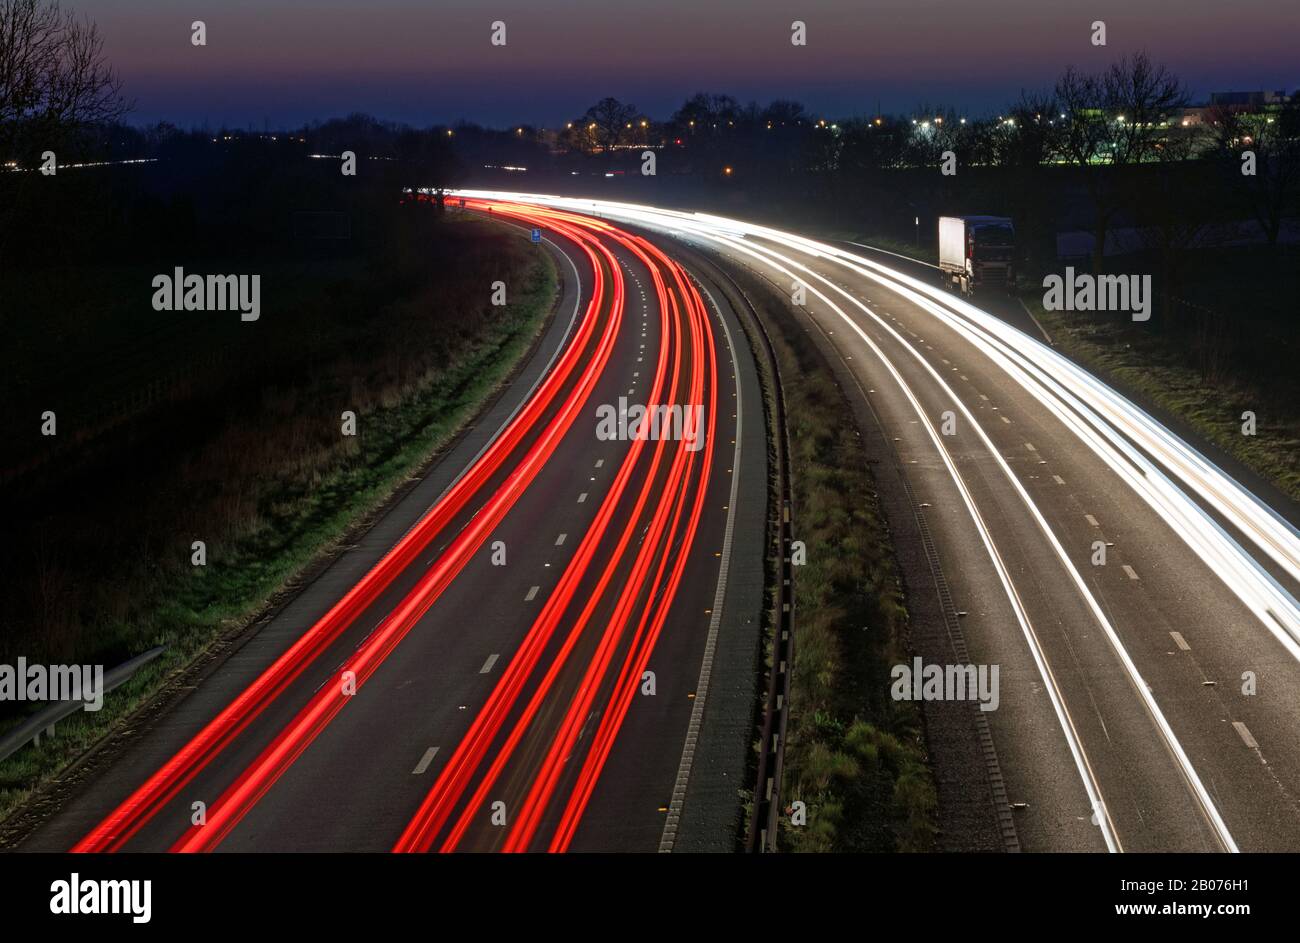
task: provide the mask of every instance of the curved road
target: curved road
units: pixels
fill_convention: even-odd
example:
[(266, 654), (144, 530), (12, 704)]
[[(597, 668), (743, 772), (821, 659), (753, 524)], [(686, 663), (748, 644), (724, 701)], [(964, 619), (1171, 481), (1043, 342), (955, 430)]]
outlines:
[[(764, 280), (793, 316), (815, 333), (882, 429), (934, 537), (974, 663), (1000, 665), (1000, 706), (987, 715), (1021, 846), (1028, 850), (1195, 851), (1292, 850), (1300, 846), (1300, 606), (1300, 534), (1287, 518), (1295, 509), (1270, 507), (1141, 410), (1034, 338), (873, 253), (844, 249), (740, 221), (624, 204), (531, 195), (529, 202), (588, 211), (684, 240)], [(796, 286), (806, 289), (802, 307), (790, 303)]]
[[(538, 348), (505, 393), (428, 473), (392, 504), (371, 530), (175, 705), (101, 757), (91, 757), (65, 803), (18, 846), (25, 850), (132, 851), (643, 850), (734, 847), (740, 811), (737, 793), (749, 750), (762, 594), (767, 453), (753, 365), (734, 315), (701, 282), (650, 244), (593, 219), (497, 202), (471, 201), (467, 209), (543, 231), (563, 280), (556, 314)], [(667, 406), (647, 435), (636, 435), (635, 408)], [(695, 745), (715, 744), (708, 761), (694, 762)], [(632, 408), (632, 422), (599, 423)]]

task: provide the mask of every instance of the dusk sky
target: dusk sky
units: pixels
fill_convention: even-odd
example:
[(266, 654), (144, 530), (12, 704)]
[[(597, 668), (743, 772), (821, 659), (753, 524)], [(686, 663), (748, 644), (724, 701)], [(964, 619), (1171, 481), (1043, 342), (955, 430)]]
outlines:
[[(1300, 83), (1300, 3), (1271, 0), (984, 0), (979, 3), (932, 0), (492, 0), (65, 0), (65, 5), (99, 22), (108, 55), (138, 105), (130, 120), (140, 124), (166, 119), (184, 125), (283, 127), (358, 110), (420, 126), (466, 119), (490, 125), (562, 123), (607, 94), (629, 101), (656, 118), (666, 118), (695, 90), (726, 92), (743, 101), (795, 98), (817, 113), (838, 117), (911, 109), (922, 103), (949, 104), (970, 115), (993, 111), (1026, 89), (1047, 88), (1065, 65), (1097, 69), (1123, 54), (1143, 49), (1184, 78), (1195, 100), (1222, 89), (1295, 89)], [(190, 45), (190, 22), (206, 21), (209, 44), (203, 49)], [(503, 49), (489, 44), (490, 22), (506, 21), (508, 43)], [(790, 45), (790, 22), (807, 22), (808, 46)], [(1106, 21), (1108, 46), (1091, 46), (1090, 23)]]

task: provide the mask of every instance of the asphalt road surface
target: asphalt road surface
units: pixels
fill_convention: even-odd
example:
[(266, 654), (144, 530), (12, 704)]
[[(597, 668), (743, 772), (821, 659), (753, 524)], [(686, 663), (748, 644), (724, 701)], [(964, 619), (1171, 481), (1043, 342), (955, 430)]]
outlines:
[[(1300, 545), (1289, 506), (1275, 508), (1234, 481), (1155, 420), (1024, 332), (941, 290), (936, 280), (908, 276), (908, 264), (856, 248), (852, 251), (721, 218), (610, 203), (536, 197), (549, 205), (581, 208), (684, 240), (760, 277), (836, 359), (849, 390), (878, 421), (915, 498), (933, 534), (973, 663), (1000, 666), (999, 707), (987, 714), (1020, 844), (1026, 850), (1194, 851), (1279, 850), (1300, 848), (1300, 624), (1295, 603)], [(803, 305), (791, 300), (800, 285), (806, 290)]]

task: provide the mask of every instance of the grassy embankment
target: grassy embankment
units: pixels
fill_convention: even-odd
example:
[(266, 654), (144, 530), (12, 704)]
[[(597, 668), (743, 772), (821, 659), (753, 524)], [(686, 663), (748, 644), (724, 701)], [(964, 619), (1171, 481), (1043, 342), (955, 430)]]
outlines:
[[(35, 273), (26, 287), (29, 305), (50, 314), (44, 321), (15, 320), (15, 361), (31, 369), (53, 359), (61, 366), (46, 398), (57, 403), (61, 435), (75, 435), (78, 416), (95, 416), (95, 431), (10, 487), (21, 492), (28, 510), (4, 556), (13, 605), (0, 635), (4, 655), (38, 661), (113, 664), (158, 644), (169, 651), (108, 697), (102, 712), (74, 714), (39, 749), (25, 748), (0, 766), (0, 816), (5, 815), (217, 643), (232, 637), (331, 553), (474, 415), (531, 346), (553, 305), (557, 275), (550, 257), (505, 228), (481, 222), (447, 221), (425, 235), (428, 262), (418, 267), (351, 259), (326, 265), (280, 260), (259, 267), (264, 287), (261, 321), (242, 325), (236, 315), (201, 313), (159, 314), (147, 309), (148, 272), (131, 269)], [(512, 287), (509, 307), (490, 308), (488, 286), (499, 277)], [(341, 436), (341, 411), (357, 413), (357, 437)], [(207, 543), (207, 566), (191, 566), (191, 540)], [(190, 271), (241, 271), (214, 261)], [(30, 402), (44, 394), (29, 384)], [(147, 359), (127, 353), (143, 346)]]
[(738, 277), (762, 316), (776, 353), (786, 408), (794, 509), (794, 538), (806, 542), (808, 560), (794, 570), (795, 648), (783, 788), (784, 805), (798, 800), (807, 804), (808, 824), (795, 828), (783, 814), (780, 847), (795, 852), (931, 850), (935, 831), (936, 793), (927, 763), (920, 715), (913, 704), (893, 701), (888, 695), (890, 668), (906, 658), (907, 614), (901, 582), (862, 441), (850, 420), (851, 410), (829, 366), (811, 338), (773, 298), (770, 287), (747, 275)]
[[(1213, 329), (1183, 323), (1166, 332), (1079, 312), (1050, 312), (1043, 309), (1041, 287), (1021, 291), (1026, 306), (1051, 335), (1057, 347), (1140, 402), (1153, 405), (1185, 421), (1190, 428), (1275, 485), (1291, 499), (1300, 501), (1300, 382), (1293, 366), (1300, 354), (1294, 331), (1294, 299), (1300, 295), (1300, 268), (1293, 247), (1246, 247), (1200, 251), (1185, 273), (1182, 295), (1211, 314)], [(926, 262), (934, 262), (934, 251), (879, 235), (826, 231), (826, 238), (860, 242)], [(1115, 258), (1108, 263), (1113, 271), (1152, 271), (1151, 260)], [(1242, 435), (1242, 413), (1249, 410), (1257, 415), (1257, 435)], [(1203, 313), (1190, 308), (1180, 316), (1199, 319)]]
[[(1050, 334), (1058, 348), (1140, 402), (1147, 402), (1184, 421), (1192, 430), (1274, 484), (1293, 500), (1300, 501), (1300, 372), (1296, 371), (1295, 297), (1300, 296), (1300, 265), (1296, 264), (1294, 247), (1269, 250), (1258, 248), (1205, 251), (1186, 276), (1183, 295), (1214, 315), (1208, 332), (1187, 320), (1203, 316), (1196, 308), (1182, 311), (1183, 322), (1162, 330), (1079, 312), (1044, 311), (1041, 289), (1024, 293), (1025, 303)], [(1242, 414), (1248, 410), (1256, 413), (1256, 435), (1244, 435)], [(1139, 264), (1113, 263), (1115, 271), (1143, 271)]]

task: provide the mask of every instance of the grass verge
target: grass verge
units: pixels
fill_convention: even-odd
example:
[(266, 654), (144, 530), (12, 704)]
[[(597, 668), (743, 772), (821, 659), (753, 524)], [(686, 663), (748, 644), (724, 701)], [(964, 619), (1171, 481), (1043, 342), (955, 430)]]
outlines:
[[(1186, 422), (1191, 429), (1273, 483), (1293, 500), (1300, 501), (1300, 416), (1293, 403), (1278, 409), (1278, 396), (1264, 392), (1239, 376), (1226, 374), (1210, 383), (1164, 340), (1115, 322), (1073, 313), (1044, 310), (1039, 295), (1029, 295), (1022, 300), (1049, 333), (1056, 347), (1139, 400), (1145, 400)], [(1248, 411), (1256, 413), (1256, 435), (1242, 435), (1242, 413)]]
[(853, 415), (829, 365), (810, 337), (773, 298), (771, 286), (739, 271), (734, 275), (753, 301), (773, 343), (786, 407), (795, 538), (807, 546), (807, 564), (794, 568), (794, 653), (782, 792), (787, 806), (802, 801), (807, 809), (807, 824), (795, 827), (787, 810), (783, 812), (779, 847), (793, 852), (880, 852), (933, 850), (938, 799), (927, 762), (920, 711), (910, 702), (897, 702), (888, 697), (890, 667), (906, 659), (908, 618), (901, 581), (860, 434), (844, 417)]
[[(486, 316), (465, 306), (463, 288), (479, 299), (484, 272), (468, 262), (463, 273), (443, 280), (473, 282), (466, 286), (425, 283), (393, 298), (371, 300), (380, 313), (368, 312), (364, 332), (394, 328), (401, 344), (424, 334), (399, 326), (428, 321), (430, 305), (451, 306), (432, 341), (437, 348), (430, 357), (408, 359), (398, 350), (376, 349), (363, 353), (346, 343), (332, 347), (334, 359), (317, 357), (298, 385), (268, 387), (219, 422), (199, 447), (176, 455), (163, 477), (211, 532), (207, 567), (189, 566), (188, 538), (174, 559), (160, 560), (157, 554), (121, 564), (115, 579), (103, 578), (82, 597), (80, 611), (65, 614), (80, 640), (94, 638), (98, 653), (133, 651), (166, 644), (168, 651), (107, 697), (101, 712), (75, 714), (38, 748), (25, 747), (0, 765), (0, 823), (107, 734), (124, 724), (188, 666), (238, 635), (318, 567), (418, 469), (453, 438), (509, 376), (534, 341), (553, 307), (557, 274), (548, 253), (528, 249), (526, 240), (490, 224), (463, 223), (461, 235), (481, 251), (485, 229), (491, 231), (489, 246), (509, 238), (507, 271), (498, 272), (518, 287), (511, 304)], [(356, 410), (359, 436), (345, 440), (338, 436), (339, 407)], [(175, 526), (174, 503), (161, 496), (157, 512)], [(70, 565), (49, 567), (49, 580), (71, 579)], [(149, 514), (149, 507), (113, 504), (118, 513)], [(83, 544), (95, 535), (78, 531), (67, 538)], [(323, 415), (315, 428), (302, 417), (318, 410)], [(72, 653), (89, 659), (83, 641)], [(23, 717), (10, 716), (6, 728)]]

